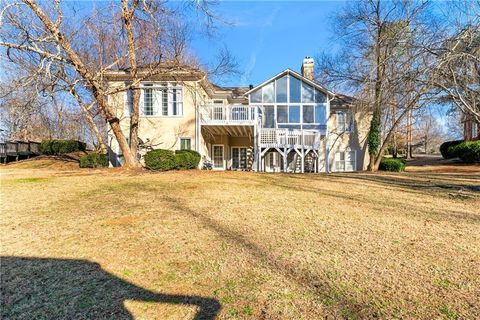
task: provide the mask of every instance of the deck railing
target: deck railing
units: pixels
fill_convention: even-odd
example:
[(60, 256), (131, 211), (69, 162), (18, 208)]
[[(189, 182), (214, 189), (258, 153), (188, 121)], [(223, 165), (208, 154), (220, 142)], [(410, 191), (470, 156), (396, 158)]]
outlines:
[(313, 148), (318, 149), (320, 145), (320, 132), (317, 131), (303, 130), (279, 129), (261, 128), (259, 133), (260, 143), (260, 147), (302, 147), (306, 148), (310, 147)]
[(252, 106), (240, 105), (206, 105), (201, 107), (200, 113), (202, 122), (206, 124), (253, 124), (255, 117), (254, 108), (256, 108)]

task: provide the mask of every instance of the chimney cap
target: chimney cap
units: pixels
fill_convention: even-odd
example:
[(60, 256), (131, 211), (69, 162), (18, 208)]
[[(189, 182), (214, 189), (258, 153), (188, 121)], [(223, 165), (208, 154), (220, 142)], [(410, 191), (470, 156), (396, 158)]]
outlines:
[(310, 63), (314, 63), (314, 59), (309, 56), (305, 56), (303, 60), (303, 63), (306, 64)]

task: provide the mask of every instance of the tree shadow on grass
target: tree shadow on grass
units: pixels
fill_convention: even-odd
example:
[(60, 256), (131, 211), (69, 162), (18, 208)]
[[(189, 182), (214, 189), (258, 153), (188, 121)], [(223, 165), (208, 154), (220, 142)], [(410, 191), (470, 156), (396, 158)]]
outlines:
[(246, 250), (257, 262), (261, 263), (268, 268), (303, 287), (312, 289), (318, 297), (325, 301), (332, 301), (332, 307), (341, 314), (343, 318), (375, 318), (380, 315), (380, 311), (372, 304), (361, 301), (357, 301), (351, 293), (332, 284), (321, 275), (317, 274), (308, 268), (303, 268), (295, 263), (284, 261), (273, 254), (271, 250), (264, 249), (245, 235), (237, 232), (230, 228), (221, 224), (207, 214), (192, 209), (185, 205), (182, 201), (170, 196), (164, 196), (162, 197), (171, 209), (184, 215), (195, 218), (205, 227), (213, 231), (223, 239), (233, 245)]
[(214, 319), (221, 308), (220, 304), (216, 299), (197, 296), (171, 295), (158, 293), (147, 290), (125, 281), (103, 270), (99, 264), (84, 260), (20, 257), (5, 256), (0, 258), (1, 266), (1, 304), (0, 319), (133, 319), (132, 314), (124, 307), (124, 301), (129, 300), (197, 306), (198, 310), (194, 319)]

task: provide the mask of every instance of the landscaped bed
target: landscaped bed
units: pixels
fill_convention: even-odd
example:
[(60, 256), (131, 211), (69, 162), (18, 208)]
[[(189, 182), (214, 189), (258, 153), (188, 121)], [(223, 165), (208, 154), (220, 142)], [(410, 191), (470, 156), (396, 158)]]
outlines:
[(1, 169), (1, 214), (0, 225), (2, 289), (1, 318), (111, 318), (168, 319), (210, 318), (316, 319), (325, 317), (368, 318), (423, 318), (474, 319), (480, 316), (480, 209), (479, 172), (423, 173), (415, 172), (371, 174), (292, 175), (237, 172), (177, 171), (159, 173), (105, 169), (69, 169), (65, 171), (41, 167), (6, 166)]

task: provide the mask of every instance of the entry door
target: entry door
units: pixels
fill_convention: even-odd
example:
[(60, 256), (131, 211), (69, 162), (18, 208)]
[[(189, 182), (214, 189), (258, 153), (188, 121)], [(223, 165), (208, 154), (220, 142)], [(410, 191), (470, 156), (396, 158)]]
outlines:
[(245, 147), (232, 147), (232, 169), (237, 170), (245, 170), (247, 167), (247, 148)]
[(213, 162), (213, 168), (216, 169), (224, 169), (224, 146), (222, 145), (214, 145), (212, 146)]

